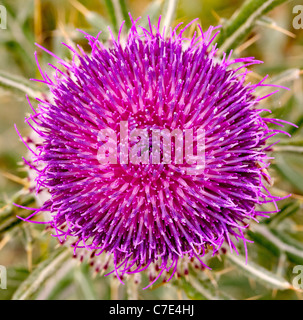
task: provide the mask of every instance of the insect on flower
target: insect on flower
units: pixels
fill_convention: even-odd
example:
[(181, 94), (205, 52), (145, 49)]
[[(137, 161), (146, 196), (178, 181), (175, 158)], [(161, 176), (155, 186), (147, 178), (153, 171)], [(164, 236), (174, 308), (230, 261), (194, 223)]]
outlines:
[[(109, 274), (114, 273), (122, 281), (123, 276), (149, 271), (151, 285), (161, 276), (168, 282), (175, 274), (187, 274), (190, 262), (208, 268), (204, 260), (206, 253), (215, 254), (225, 242), (232, 250), (237, 251), (235, 242), (242, 240), (246, 244), (245, 231), (251, 221), (267, 214), (256, 209), (259, 204), (278, 201), (267, 189), (265, 181), (270, 181), (267, 171), (270, 163), (268, 139), (282, 131), (268, 128), (268, 123), (283, 125), (284, 121), (260, 116), (266, 110), (258, 108), (259, 102), (275, 92), (261, 98), (255, 95), (256, 89), (265, 85), (266, 77), (257, 84), (247, 83), (248, 66), (262, 62), (250, 57), (232, 59), (232, 52), (218, 56), (215, 41), (219, 27), (210, 27), (205, 33), (199, 24), (191, 39), (184, 37), (185, 31), (194, 21), (181, 30), (181, 23), (173, 29), (160, 29), (160, 22), (154, 27), (149, 21), (149, 29), (144, 28), (131, 18), (132, 26), (126, 38), (121, 37), (122, 25), (118, 36), (104, 44), (95, 37), (85, 33), (92, 52), (86, 53), (79, 45), (77, 49), (67, 45), (73, 54), (73, 59), (68, 62), (45, 50), (56, 59), (61, 68), (51, 65), (56, 72), (50, 77), (38, 67), (50, 93), (38, 100), (38, 106), (27, 120), (34, 134), (24, 142), (31, 152), (31, 158), (24, 160), (36, 176), (34, 182), (37, 192), (46, 194), (39, 208), (27, 220), (39, 213), (48, 212), (46, 224), (50, 226), (60, 241), (68, 243), (81, 258), (88, 256), (98, 272), (111, 267)], [(158, 162), (152, 161), (156, 153)], [(203, 162), (198, 162), (203, 155)]]

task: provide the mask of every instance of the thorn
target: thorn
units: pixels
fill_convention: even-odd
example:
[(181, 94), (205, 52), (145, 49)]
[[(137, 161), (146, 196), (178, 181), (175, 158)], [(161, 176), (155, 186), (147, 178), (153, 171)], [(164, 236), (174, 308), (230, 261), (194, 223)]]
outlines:
[(0, 208), (0, 213), (1, 213), (7, 208), (11, 205), (9, 203)]
[(257, 73), (252, 71), (247, 75), (250, 76), (256, 79), (261, 80), (264, 78), (265, 77), (263, 77)]
[(217, 21), (218, 22), (220, 23), (222, 20), (222, 19), (218, 14), (217, 12), (212, 9), (211, 12), (211, 13)]
[(67, 44), (71, 46), (73, 49), (77, 50), (76, 44), (75, 43), (71, 38), (69, 34), (68, 34), (66, 30), (63, 22), (62, 21), (58, 21), (58, 29), (61, 33), (65, 40)]
[(211, 282), (215, 288), (218, 288), (218, 284), (215, 278), (214, 278), (212, 273), (207, 269), (204, 270), (204, 271), (209, 278)]
[(11, 237), (11, 236), (7, 234), (7, 236), (6, 234), (0, 242), (0, 251), (2, 250), (4, 246), (8, 243)]
[(195, 30), (197, 27), (198, 21), (194, 21), (194, 22), (190, 27), (189, 34), (189, 38), (192, 38)]
[(80, 12), (85, 16), (89, 15), (90, 13), (90, 12), (86, 7), (76, 0), (69, 0), (72, 5)]
[(29, 187), (29, 181), (28, 183), (27, 179), (21, 178), (15, 175), (8, 172), (0, 172), (4, 177), (10, 180), (22, 185), (27, 188)]
[(27, 259), (27, 263), (28, 271), (31, 272), (32, 270), (32, 244), (30, 243), (28, 243), (26, 247)]
[(296, 35), (293, 33), (279, 26), (272, 24), (273, 25), (269, 25), (268, 27), (278, 31), (292, 38), (296, 38)]
[(216, 272), (216, 275), (220, 276), (226, 273), (231, 272), (235, 270), (235, 267), (233, 266), (226, 268), (222, 270)]
[(257, 24), (275, 30), (284, 34), (292, 38), (296, 38), (296, 35), (288, 30), (285, 29), (279, 26), (275, 23), (274, 22), (268, 23), (270, 22), (264, 22), (259, 20), (258, 22), (257, 20)]
[(239, 46), (235, 51), (236, 54), (239, 54), (253, 44), (261, 38), (262, 37), (258, 34), (257, 34)]

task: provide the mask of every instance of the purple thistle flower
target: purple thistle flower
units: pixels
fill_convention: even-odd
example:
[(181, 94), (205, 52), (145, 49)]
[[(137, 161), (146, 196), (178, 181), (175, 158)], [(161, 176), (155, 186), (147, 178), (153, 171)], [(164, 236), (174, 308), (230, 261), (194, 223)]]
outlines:
[[(266, 214), (255, 209), (257, 205), (278, 200), (266, 189), (266, 181), (270, 180), (267, 171), (271, 158), (266, 153), (271, 149), (266, 144), (267, 139), (282, 131), (268, 129), (267, 123), (281, 124), (282, 120), (262, 118), (258, 104), (264, 97), (255, 97), (255, 89), (264, 86), (265, 79), (256, 84), (246, 84), (247, 66), (260, 63), (252, 57), (231, 60), (231, 54), (218, 58), (216, 45), (212, 45), (219, 28), (210, 27), (205, 33), (198, 24), (200, 35), (195, 32), (191, 39), (184, 38), (183, 34), (190, 24), (178, 32), (180, 25), (170, 31), (168, 36), (160, 31), (160, 18), (157, 26), (149, 25), (149, 31), (134, 23), (126, 39), (120, 39), (121, 28), (117, 39), (112, 38), (106, 47), (95, 37), (85, 34), (91, 48), (91, 53), (87, 55), (78, 45), (78, 50), (68, 46), (74, 55), (72, 61), (66, 62), (48, 51), (64, 68), (64, 72), (53, 65), (55, 72), (52, 78), (42, 71), (38, 64), (43, 80), (49, 87), (50, 93), (42, 99), (38, 99), (38, 109), (26, 120), (35, 132), (35, 137), (24, 141), (31, 152), (31, 160), (24, 160), (36, 173), (35, 185), (37, 193), (45, 192), (48, 196), (35, 213), (49, 212), (49, 219), (46, 223), (55, 230), (55, 234), (62, 243), (71, 239), (71, 245), (82, 258), (89, 252), (91, 260), (97, 271), (113, 266), (113, 271), (119, 279), (128, 274), (136, 274), (148, 269), (152, 283), (162, 275), (166, 282), (170, 280), (175, 272), (188, 274), (188, 262), (194, 260), (207, 268), (202, 260), (207, 252), (216, 253), (226, 242), (231, 250), (236, 250), (235, 241), (242, 240), (246, 244), (244, 233), (250, 222)], [(99, 131), (108, 128), (117, 134), (118, 143), (122, 139), (120, 131), (121, 121), (127, 121), (129, 132), (137, 128), (179, 130), (202, 128), (205, 135), (205, 160), (203, 173), (187, 174), (185, 169), (194, 168), (195, 164), (159, 163), (120, 163), (119, 158), (125, 145), (120, 145), (117, 150), (118, 162), (99, 163), (98, 150), (107, 144), (105, 140), (100, 141)], [(177, 152), (177, 141), (172, 139), (172, 150)], [(197, 153), (199, 148), (194, 144), (192, 152)], [(134, 146), (134, 142), (126, 147), (128, 151)], [(105, 257), (102, 263), (97, 257), (101, 255)]]

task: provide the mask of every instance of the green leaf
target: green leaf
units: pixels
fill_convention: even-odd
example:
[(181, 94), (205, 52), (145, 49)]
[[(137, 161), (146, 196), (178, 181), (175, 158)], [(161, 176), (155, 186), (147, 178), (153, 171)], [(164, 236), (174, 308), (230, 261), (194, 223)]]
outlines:
[(24, 221), (17, 217), (17, 215), (24, 218), (30, 215), (30, 211), (23, 209), (21, 209), (12, 204), (14, 203), (18, 204), (22, 206), (31, 206), (35, 204), (35, 200), (34, 195), (30, 194), (26, 194), (22, 191), (16, 194), (10, 202), (0, 209), (0, 235), (2, 235), (6, 232), (11, 231), (15, 227), (20, 225)]
[(178, 288), (182, 288), (187, 296), (191, 299), (194, 300), (218, 300), (218, 297), (217, 297), (207, 288), (200, 283), (196, 278), (191, 276), (192, 277), (187, 277), (187, 281), (184, 277), (181, 278), (177, 284)]
[(34, 49), (34, 43), (32, 35), (32, 32), (26, 32), (26, 30), (22, 24), (23, 23), (22, 19), (18, 19), (15, 15), (14, 9), (12, 9), (6, 5), (7, 9), (7, 17), (8, 23), (6, 32), (10, 33), (11, 40), (16, 48), (14, 48), (14, 51), (18, 51), (18, 56), (31, 67), (35, 67), (35, 62), (33, 53)]
[[(279, 154), (275, 154), (275, 160), (276, 162), (272, 165), (284, 179), (288, 180), (299, 192), (303, 193), (303, 173), (299, 172), (298, 170), (294, 169), (294, 164), (295, 159), (294, 156), (283, 157)], [(300, 162), (302, 163), (302, 159)]]
[(227, 254), (227, 258), (232, 264), (236, 266), (250, 278), (254, 278), (255, 280), (268, 287), (274, 289), (284, 290), (291, 289), (291, 284), (283, 278), (255, 263), (250, 261), (246, 263), (246, 260), (244, 256), (234, 254)]
[(297, 201), (292, 201), (287, 203), (282, 207), (281, 208), (279, 212), (272, 216), (268, 219), (265, 220), (265, 224), (270, 225), (271, 228), (273, 228), (277, 226), (285, 219), (290, 216), (294, 214), (298, 211), (300, 207), (300, 203)]
[(72, 290), (74, 291), (74, 284), (75, 280), (74, 275), (74, 271), (76, 268), (76, 259), (70, 259), (59, 265), (57, 270), (53, 274), (53, 276), (49, 277), (43, 284), (36, 294), (32, 295), (32, 299), (39, 300), (44, 300), (64, 299), (64, 294), (67, 292), (64, 292), (70, 285)]
[(294, 263), (298, 264), (303, 265), (303, 247), (302, 243), (298, 241), (286, 233), (284, 231), (271, 229), (272, 234), (278, 238), (283, 244), (282, 247), (284, 250), (289, 260)]
[(131, 26), (131, 22), (128, 14), (130, 11), (130, 10), (127, 5), (127, 0), (119, 0), (120, 5), (122, 14), (126, 24), (126, 27), (129, 29)]
[(65, 276), (58, 280), (56, 282), (54, 286), (49, 294), (45, 300), (58, 300), (62, 299), (62, 294), (64, 291), (66, 289), (71, 286), (74, 282), (74, 276), (72, 272), (68, 272)]
[(105, 3), (111, 19), (115, 32), (118, 33), (120, 27), (123, 20), (124, 20), (128, 29), (131, 27), (131, 22), (128, 14), (130, 11), (125, 0), (105, 0)]
[(217, 42), (221, 54), (224, 52), (228, 52), (232, 49), (235, 49), (240, 42), (245, 39), (255, 25), (255, 23), (259, 18), (267, 13), (277, 6), (281, 4), (287, 0), (247, 0), (235, 14), (228, 20), (224, 24)]
[(123, 21), (124, 20), (128, 29), (131, 27), (131, 22), (128, 13), (130, 11), (128, 8), (125, 0), (105, 0), (105, 3), (111, 19), (112, 21), (113, 26), (114, 30), (117, 34), (121, 25)]
[(265, 235), (255, 230), (253, 231), (248, 229), (247, 234), (254, 242), (255, 243), (257, 243), (268, 250), (269, 251), (275, 256), (278, 257), (281, 255), (281, 249)]
[(86, 270), (87, 265), (82, 266), (82, 268), (77, 268), (75, 271), (75, 279), (78, 286), (85, 300), (96, 300), (98, 299), (95, 291), (91, 277), (91, 274), (89, 274), (88, 270)]
[(106, 3), (107, 10), (111, 19), (114, 29), (114, 30), (117, 34), (118, 31), (117, 20), (115, 12), (115, 7), (114, 9), (113, 1), (111, 0), (105, 0), (105, 5)]
[[(270, 229), (264, 225), (253, 224), (251, 230), (248, 235), (254, 240), (268, 249), (274, 253), (273, 248), (275, 248), (275, 253), (278, 253), (278, 255), (285, 253), (289, 260), (295, 263), (303, 264), (303, 251), (301, 246), (298, 246), (298, 243), (293, 239), (290, 240), (282, 231), (277, 231), (277, 232), (272, 229)], [(288, 241), (286, 242), (286, 238)]]
[(39, 264), (36, 268), (20, 286), (13, 295), (12, 300), (24, 300), (28, 299), (35, 293), (39, 290), (45, 281), (54, 275), (54, 274), (65, 261), (69, 258), (71, 258), (71, 254), (69, 250), (68, 251), (66, 247), (62, 247), (55, 250), (49, 257), (49, 258)]
[(298, 146), (303, 147), (303, 140), (300, 136), (298, 139), (292, 139), (282, 140), (279, 142), (279, 146)]
[(189, 275), (180, 279), (174, 283), (178, 288), (182, 288), (187, 296), (191, 299), (196, 300), (233, 300), (234, 298), (228, 293), (223, 292), (216, 283), (214, 279), (210, 280), (209, 276), (203, 271), (198, 271), (191, 268)]

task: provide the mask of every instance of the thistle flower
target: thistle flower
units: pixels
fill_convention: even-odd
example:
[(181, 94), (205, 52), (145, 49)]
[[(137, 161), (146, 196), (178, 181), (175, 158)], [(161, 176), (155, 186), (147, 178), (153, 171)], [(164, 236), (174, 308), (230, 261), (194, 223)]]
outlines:
[[(49, 87), (49, 94), (39, 101), (37, 110), (26, 120), (35, 134), (25, 142), (31, 152), (31, 159), (24, 159), (28, 166), (36, 172), (35, 184), (37, 193), (46, 192), (47, 197), (33, 215), (43, 212), (49, 212), (47, 223), (61, 242), (70, 242), (76, 255), (89, 256), (97, 271), (110, 267), (119, 279), (128, 274), (138, 274), (144, 270), (149, 270), (151, 283), (163, 276), (168, 282), (175, 272), (188, 274), (188, 262), (206, 267), (204, 260), (206, 253), (216, 254), (225, 242), (232, 250), (236, 250), (235, 241), (247, 242), (244, 233), (251, 221), (267, 213), (257, 211), (257, 205), (278, 200), (267, 191), (266, 181), (271, 181), (267, 171), (271, 159), (267, 153), (271, 147), (265, 144), (269, 138), (282, 131), (269, 129), (268, 123), (282, 124), (282, 120), (262, 118), (261, 113), (267, 110), (258, 108), (259, 102), (266, 97), (255, 96), (256, 89), (265, 85), (266, 78), (256, 84), (247, 83), (248, 65), (262, 63), (251, 57), (232, 59), (231, 52), (219, 59), (214, 41), (220, 27), (211, 27), (204, 33), (200, 25), (190, 40), (182, 36), (189, 25), (179, 31), (181, 24), (174, 28), (160, 30), (160, 18), (158, 25), (145, 29), (132, 20), (132, 26), (126, 38), (121, 38), (122, 25), (117, 39), (113, 38), (105, 45), (96, 37), (85, 34), (92, 51), (88, 54), (79, 46), (77, 50), (67, 45), (73, 55), (72, 61), (68, 62), (43, 49), (56, 58), (63, 71), (52, 65), (55, 71), (52, 77), (43, 72), (38, 64), (43, 80)], [(163, 144), (158, 148), (160, 163), (153, 163), (152, 137), (144, 145), (142, 135), (135, 135), (135, 140), (122, 142), (121, 123), (126, 123), (126, 135), (135, 130), (181, 130), (181, 141), (185, 136), (185, 130), (203, 130), (203, 147), (199, 149), (199, 134), (191, 146), (179, 144), (177, 138), (171, 140), (171, 153), (175, 155), (170, 161), (165, 161)], [(186, 153), (198, 153), (203, 150), (203, 170), (197, 170), (197, 163), (188, 161)], [(138, 161), (129, 162), (131, 150)], [(176, 154), (181, 150), (185, 151), (177, 163)], [(102, 131), (117, 133), (113, 139)], [(118, 146), (109, 142), (120, 142)]]

